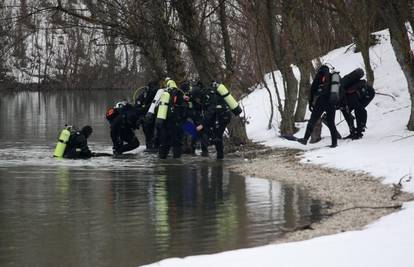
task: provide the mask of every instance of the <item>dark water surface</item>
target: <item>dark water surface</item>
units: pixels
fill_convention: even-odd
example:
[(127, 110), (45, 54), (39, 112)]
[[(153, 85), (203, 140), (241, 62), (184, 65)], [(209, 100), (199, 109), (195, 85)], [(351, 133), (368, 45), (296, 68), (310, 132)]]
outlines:
[(319, 203), (310, 199), (301, 188), (272, 181), (251, 177), (243, 177), (228, 171), (226, 167), (233, 158), (220, 162), (213, 159), (185, 156), (181, 159), (161, 161), (154, 155), (146, 154), (141, 148), (122, 158), (98, 158), (87, 160), (55, 160), (52, 155), (58, 133), (65, 123), (81, 126), (88, 124), (93, 126), (94, 132), (90, 139), (91, 150), (99, 152), (112, 152), (108, 127), (103, 115), (108, 107), (121, 98), (130, 96), (128, 92), (101, 92), (62, 92), (48, 93), (22, 92), (3, 95), (0, 101), (0, 266), (137, 266), (166, 258), (210, 253), (267, 244), (279, 236), (284, 228), (292, 228), (314, 220), (318, 217)]

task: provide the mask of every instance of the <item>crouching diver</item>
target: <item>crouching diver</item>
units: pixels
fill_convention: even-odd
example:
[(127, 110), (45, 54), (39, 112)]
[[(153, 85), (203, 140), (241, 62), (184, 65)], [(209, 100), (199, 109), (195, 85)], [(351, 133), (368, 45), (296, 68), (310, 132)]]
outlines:
[(307, 125), (306, 131), (304, 137), (297, 140), (302, 144), (306, 145), (317, 122), (323, 113), (326, 112), (326, 120), (331, 136), (331, 147), (337, 147), (337, 132), (335, 122), (335, 118), (336, 104), (338, 103), (340, 96), (339, 97), (340, 78), (338, 72), (330, 73), (329, 67), (322, 65), (319, 69), (312, 83), (309, 101), (309, 108), (312, 113)]
[[(353, 140), (362, 138), (366, 127), (367, 119), (367, 113), (366, 108), (375, 96), (375, 91), (373, 87), (368, 84), (366, 80), (361, 79), (364, 75), (364, 71), (359, 68), (344, 76), (341, 81), (341, 84), (345, 92), (345, 96), (342, 102), (340, 108), (348, 125), (350, 133), (345, 139), (349, 138)], [(351, 113), (353, 110), (355, 114), (356, 124), (355, 128), (354, 118)]]
[(87, 142), (88, 137), (92, 134), (92, 127), (88, 125), (79, 130), (75, 129), (74, 127), (68, 126), (63, 129), (59, 137), (58, 143), (54, 153), (54, 157), (60, 158), (65, 157), (63, 158), (76, 159), (86, 159), (95, 156), (95, 153), (92, 153), (89, 148)]
[(110, 124), (110, 134), (113, 144), (113, 155), (120, 155), (125, 152), (130, 151), (139, 147), (139, 140), (135, 135), (134, 130), (139, 127), (139, 115), (137, 111), (134, 106), (124, 101), (117, 103), (115, 107), (108, 110), (106, 114), (106, 117)]

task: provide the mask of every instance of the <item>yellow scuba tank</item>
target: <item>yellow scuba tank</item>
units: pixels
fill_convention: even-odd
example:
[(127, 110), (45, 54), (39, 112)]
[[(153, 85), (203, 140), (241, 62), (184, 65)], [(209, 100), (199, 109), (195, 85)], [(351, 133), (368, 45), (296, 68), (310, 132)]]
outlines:
[(71, 134), (70, 129), (70, 127), (67, 127), (61, 131), (56, 147), (54, 153), (54, 157), (60, 158), (63, 157), (64, 152), (65, 150)]
[(236, 116), (240, 114), (242, 111), (238, 103), (230, 93), (226, 87), (222, 84), (218, 85), (217, 89), (216, 89), (220, 96), (222, 96), (225, 101), (229, 107), (230, 109)]
[(169, 103), (170, 99), (170, 93), (166, 91), (161, 95), (161, 96), (157, 114), (156, 122), (160, 123), (166, 120), (168, 112)]

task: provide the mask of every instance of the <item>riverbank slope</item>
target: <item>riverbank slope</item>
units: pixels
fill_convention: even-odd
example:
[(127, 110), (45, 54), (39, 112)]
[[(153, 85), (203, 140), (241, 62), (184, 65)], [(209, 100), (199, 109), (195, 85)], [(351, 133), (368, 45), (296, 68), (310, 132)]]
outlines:
[[(390, 43), (388, 30), (376, 33), (382, 42), (370, 49), (375, 78), (374, 88), (379, 93), (368, 107), (368, 127), (362, 140), (340, 140), (338, 148), (328, 148), (330, 141), (328, 129), (323, 128), (321, 142), (306, 146), (279, 138), (278, 127), (281, 117), (277, 112), (271, 123), (273, 129), (267, 131), (270, 109), (267, 90), (259, 88), (243, 100), (246, 118), (250, 122), (247, 126), (248, 135), (254, 140), (271, 147), (299, 149), (303, 152), (290, 151), (270, 153), (266, 156), (261, 156), (235, 169), (246, 174), (270, 178), (284, 179), (307, 186), (314, 196), (332, 202), (326, 213), (338, 213), (334, 216), (329, 216), (319, 224), (307, 226), (315, 230), (307, 229), (288, 234), (283, 241), (307, 239), (322, 234), (333, 234), (304, 241), (283, 243), (204, 256), (189, 257), (182, 259), (169, 259), (159, 262), (155, 266), (280, 266), (404, 266), (412, 266), (412, 253), (414, 246), (414, 202), (403, 202), (411, 199), (410, 195), (404, 193), (399, 195), (396, 202), (391, 199), (394, 194), (400, 190), (414, 194), (414, 181), (411, 177), (414, 166), (413, 150), (414, 146), (414, 134), (406, 130), (411, 104), (404, 76), (397, 62)], [(322, 62), (332, 64), (343, 76), (356, 68), (364, 66), (361, 55), (345, 47), (332, 51), (322, 58)], [(357, 206), (399, 206), (403, 201), (401, 210), (383, 217), (394, 209), (372, 208), (352, 209)], [(348, 132), (346, 124), (341, 122), (341, 116), (337, 116), (338, 129), (344, 136)], [(302, 137), (306, 123), (296, 125), (301, 129), (295, 136)], [(272, 84), (271, 77), (266, 75), (268, 82)], [(280, 78), (278, 88), (283, 88)], [(366, 226), (371, 220), (380, 219)], [(271, 88), (275, 104), (274, 88)], [(349, 208), (353, 208), (347, 211), (340, 211)]]

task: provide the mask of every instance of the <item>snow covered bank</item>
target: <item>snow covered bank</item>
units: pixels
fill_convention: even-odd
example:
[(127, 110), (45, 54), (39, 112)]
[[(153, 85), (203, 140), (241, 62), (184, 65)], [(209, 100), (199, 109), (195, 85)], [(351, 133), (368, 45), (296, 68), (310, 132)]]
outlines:
[[(385, 177), (384, 183), (397, 183), (402, 176), (411, 174), (414, 168), (414, 133), (406, 131), (406, 126), (409, 116), (410, 102), (405, 79), (396, 59), (389, 41), (389, 35), (387, 31), (376, 33), (381, 35), (382, 43), (372, 48), (370, 54), (375, 76), (374, 88), (379, 92), (392, 95), (396, 99), (378, 94), (368, 108), (368, 128), (363, 139), (355, 141), (339, 140), (339, 146), (333, 149), (327, 148), (330, 143), (329, 131), (324, 127), (322, 132), (323, 140), (316, 144), (303, 146), (298, 143), (278, 138), (277, 126), (281, 115), (276, 115), (272, 124), (274, 129), (266, 130), (270, 111), (267, 92), (263, 89), (258, 89), (243, 101), (249, 122), (247, 130), (250, 137), (267, 145), (275, 147), (286, 147), (304, 149), (302, 162), (309, 162), (346, 170), (366, 172), (378, 177)], [(151, 266), (159, 266), (285, 266), (413, 266), (411, 254), (414, 248), (414, 202), (404, 204), (402, 211), (384, 217), (360, 231), (354, 231), (297, 242), (220, 253), (214, 255), (189, 257), (182, 259), (167, 259)], [(364, 67), (360, 54), (349, 51), (345, 47), (332, 51), (323, 58), (323, 62), (331, 63), (344, 75), (358, 67)], [(414, 192), (414, 179), (403, 183), (403, 190)], [(343, 134), (348, 134), (346, 123), (339, 123), (338, 130)], [(300, 124), (301, 130), (295, 136), (303, 137), (305, 124)], [(337, 112), (337, 123), (343, 119)]]
[[(370, 266), (382, 267), (397, 266), (412, 266), (412, 258), (410, 252), (413, 248), (413, 240), (406, 236), (407, 232), (412, 232), (413, 228), (410, 222), (414, 222), (414, 213), (409, 211), (414, 209), (414, 203), (406, 204), (406, 209), (398, 213), (387, 216), (380, 221), (371, 225), (365, 231), (349, 232), (331, 236), (322, 237), (306, 241), (267, 246), (228, 252), (207, 256), (190, 257), (183, 259), (168, 259), (152, 266), (191, 267), (197, 266), (201, 267), (222, 266), (248, 267), (257, 266), (263, 267), (268, 266), (304, 266), (309, 267), (318, 266), (355, 267), (359, 266), (363, 267)], [(402, 224), (398, 227), (395, 227), (395, 221), (407, 222)]]
[[(259, 89), (244, 100), (247, 116), (251, 122), (247, 127), (248, 135), (255, 140), (271, 146), (289, 147), (307, 150), (303, 159), (310, 162), (347, 170), (363, 171), (379, 177), (386, 177), (385, 183), (395, 183), (405, 175), (410, 175), (414, 168), (413, 150), (414, 146), (414, 133), (406, 130), (406, 125), (409, 118), (411, 104), (405, 78), (397, 62), (390, 43), (388, 31), (382, 31), (377, 33), (381, 38), (382, 43), (371, 48), (370, 54), (375, 76), (374, 87), (378, 93), (391, 95), (377, 95), (368, 107), (368, 118), (367, 129), (363, 139), (354, 141), (348, 140), (340, 140), (338, 149), (325, 148), (330, 144), (330, 136), (327, 127), (323, 127), (322, 135), (323, 139), (321, 143), (305, 146), (278, 138), (278, 132), (274, 130), (265, 131), (270, 111), (265, 89)], [(364, 66), (360, 53), (347, 52), (347, 46), (333, 51), (325, 56), (322, 61), (332, 64), (343, 76), (356, 68)], [(349, 133), (348, 128), (341, 115), (338, 111), (336, 119), (338, 129), (344, 136)], [(302, 129), (295, 135), (301, 138), (304, 134), (306, 123), (297, 125)], [(414, 181), (405, 184), (404, 189), (414, 192)], [(272, 121), (276, 130), (279, 116)]]

